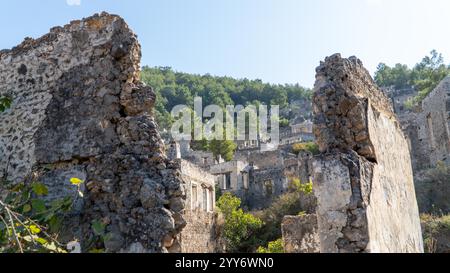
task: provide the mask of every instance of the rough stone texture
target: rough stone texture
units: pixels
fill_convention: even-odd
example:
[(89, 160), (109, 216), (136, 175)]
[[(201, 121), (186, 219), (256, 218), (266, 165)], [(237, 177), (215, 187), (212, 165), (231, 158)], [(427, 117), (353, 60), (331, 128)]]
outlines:
[(222, 221), (218, 218), (221, 216), (217, 213), (200, 211), (201, 210), (191, 211), (187, 210), (183, 215), (187, 222), (187, 226), (185, 227), (180, 235), (181, 253), (220, 253), (224, 252), (224, 244), (222, 241), (222, 225), (218, 224)]
[(450, 163), (450, 76), (442, 81), (423, 101), (420, 113), (417, 120), (418, 126), (418, 135), (421, 146), (422, 154), (427, 155), (428, 156), (421, 161), (421, 167), (436, 166), (439, 161)]
[(325, 59), (317, 69), (315, 92), (313, 100), (314, 116), (314, 132), (322, 154), (314, 161), (314, 189), (318, 202), (318, 224), (322, 252), (423, 252), (423, 246), (419, 216), (413, 181), (413, 177), (408, 143), (399, 125), (390, 101), (376, 85), (362, 65), (361, 61), (354, 57), (345, 60), (337, 54)]
[(285, 253), (320, 253), (320, 243), (318, 231), (317, 216), (315, 215), (305, 215), (303, 216), (285, 216), (282, 223), (282, 231), (284, 247)]
[(252, 169), (249, 173), (249, 185), (248, 189), (242, 189), (242, 193), (243, 205), (250, 210), (261, 210), (270, 207), (270, 206), (276, 198), (287, 192), (288, 188), (288, 180), (284, 173), (284, 169), (280, 168), (274, 168), (272, 169)]
[(416, 174), (425, 169), (435, 167), (439, 161), (445, 162), (450, 165), (450, 76), (448, 76), (429, 94), (425, 98), (420, 105), (415, 107), (411, 110), (403, 108), (403, 104), (410, 97), (417, 95), (417, 92), (412, 92), (409, 90), (387, 90), (386, 93), (392, 98), (396, 112), (403, 130), (409, 139), (412, 158), (413, 168)]
[(215, 211), (215, 176), (205, 171), (199, 167), (185, 160), (179, 159), (174, 161), (179, 167), (186, 191), (186, 207), (182, 214), (186, 224), (179, 236), (180, 250), (183, 253), (211, 253), (220, 252), (220, 233), (220, 225), (217, 224), (219, 215)]
[(184, 195), (181, 178), (176, 166), (169, 162), (164, 154), (164, 146), (151, 113), (155, 98), (152, 89), (143, 85), (139, 80), (140, 58), (140, 46), (136, 37), (120, 17), (103, 13), (60, 27), (53, 28), (50, 33), (36, 40), (28, 38), (20, 45), (10, 50), (0, 51), (0, 96), (8, 95), (13, 98), (12, 108), (0, 114), (0, 170), (8, 180), (17, 182), (32, 174), (50, 187), (50, 199), (74, 194), (73, 186), (69, 185), (69, 177), (77, 177), (85, 180), (85, 198), (76, 207), (69, 223), (77, 222), (76, 229), (68, 234), (81, 239), (84, 247), (93, 236), (91, 226), (93, 219), (104, 223), (111, 239), (105, 243), (107, 252), (166, 252), (170, 244), (164, 243), (171, 237), (175, 242), (181, 226)]

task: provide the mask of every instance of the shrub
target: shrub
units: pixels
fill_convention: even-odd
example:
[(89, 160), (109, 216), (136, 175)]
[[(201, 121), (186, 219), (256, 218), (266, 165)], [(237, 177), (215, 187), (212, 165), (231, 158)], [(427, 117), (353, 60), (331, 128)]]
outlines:
[(312, 182), (305, 184), (300, 183), (300, 179), (292, 179), (290, 191), (274, 200), (270, 207), (262, 211), (256, 213), (256, 216), (262, 220), (265, 224), (262, 228), (258, 230), (257, 235), (258, 240), (247, 242), (247, 251), (252, 252), (262, 245), (267, 245), (271, 242), (276, 240), (282, 236), (281, 231), (281, 225), (283, 218), (287, 215), (295, 215), (309, 213), (314, 213), (316, 208), (316, 200), (312, 192)]
[(314, 155), (317, 155), (319, 152), (320, 154), (319, 147), (316, 143), (312, 142), (307, 142), (305, 143), (297, 143), (292, 145), (292, 151), (297, 155), (301, 152), (308, 152)]
[(423, 237), (424, 237), (424, 245), (426, 253), (450, 253), (450, 215), (437, 216), (429, 214), (422, 214), (421, 217)]
[(283, 239), (278, 239), (278, 240), (274, 241), (268, 243), (268, 247), (267, 248), (263, 247), (262, 246), (258, 248), (257, 253), (265, 254), (266, 253), (284, 253)]
[(221, 196), (217, 203), (217, 206), (224, 217), (225, 221), (223, 231), (223, 235), (225, 239), (227, 248), (229, 252), (236, 252), (241, 251), (241, 244), (247, 240), (250, 240), (254, 233), (264, 224), (261, 220), (254, 216), (245, 212), (240, 208), (241, 204), (241, 200), (230, 193), (226, 193)]
[(426, 171), (421, 174), (417, 175), (415, 181), (418, 200), (420, 210), (424, 213), (441, 214), (446, 214), (450, 213), (450, 167), (441, 162), (442, 163), (438, 163), (437, 167)]
[(290, 179), (289, 188), (291, 192), (295, 192), (302, 193), (306, 195), (309, 195), (313, 193), (313, 183), (314, 182), (310, 181), (307, 183), (303, 184), (299, 178), (292, 178)]

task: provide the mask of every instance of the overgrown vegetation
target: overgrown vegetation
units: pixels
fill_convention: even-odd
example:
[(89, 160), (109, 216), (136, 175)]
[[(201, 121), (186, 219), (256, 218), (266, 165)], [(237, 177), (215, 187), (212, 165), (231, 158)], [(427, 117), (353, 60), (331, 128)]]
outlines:
[(251, 214), (243, 212), (240, 208), (241, 200), (229, 193), (222, 195), (216, 205), (224, 215), (225, 221), (224, 236), (227, 243), (228, 251), (232, 252), (251, 253), (257, 252), (262, 253), (281, 253), (282, 249), (282, 243), (278, 240), (282, 237), (281, 230), (281, 225), (283, 218), (287, 215), (298, 215), (307, 212), (312, 214), (315, 210), (315, 199), (312, 194), (312, 182), (303, 183), (297, 178), (292, 178), (290, 182), (289, 192), (277, 198), (270, 207), (262, 211), (256, 212)]
[(277, 85), (264, 83), (260, 80), (236, 79), (229, 77), (224, 77), (212, 76), (208, 74), (204, 75), (199, 75), (177, 72), (168, 67), (144, 67), (141, 74), (142, 80), (154, 89), (157, 97), (155, 108), (155, 112), (158, 122), (162, 128), (170, 128), (173, 121), (170, 116), (170, 112), (174, 106), (181, 104), (192, 106), (194, 97), (198, 96), (203, 98), (203, 105), (209, 105), (214, 104), (223, 107), (227, 105), (257, 105), (261, 104), (270, 105), (280, 105), (281, 108), (287, 106), (291, 102), (298, 100), (310, 100), (312, 95), (312, 91), (299, 85)]
[(249, 242), (246, 249), (250, 252), (254, 252), (259, 246), (265, 246), (274, 241), (282, 237), (281, 230), (281, 224), (285, 215), (298, 215), (302, 213), (315, 213), (316, 202), (313, 194), (313, 185), (311, 181), (304, 183), (298, 178), (291, 178), (288, 193), (280, 196), (274, 201), (270, 207), (262, 211), (256, 213), (255, 215), (265, 223), (263, 227), (258, 231), (257, 236), (258, 240), (255, 242)]
[[(159, 125), (164, 129), (169, 131), (174, 121), (170, 113), (175, 105), (186, 105), (193, 108), (194, 97), (201, 97), (203, 101), (203, 106), (214, 104), (224, 108), (228, 105), (241, 105), (245, 106), (252, 105), (278, 105), (282, 108), (288, 106), (290, 102), (298, 101), (311, 100), (312, 91), (299, 85), (277, 85), (264, 83), (260, 80), (236, 79), (229, 77), (224, 77), (212, 76), (208, 74), (204, 75), (199, 75), (177, 72), (168, 67), (144, 67), (141, 73), (141, 78), (145, 83), (153, 88), (156, 94), (156, 104), (154, 109), (154, 113)], [(208, 151), (214, 153), (216, 159), (220, 156), (227, 161), (232, 160), (236, 146), (233, 141), (217, 140), (193, 142), (193, 149)], [(281, 116), (279, 122), (281, 127), (285, 127), (289, 125), (289, 120)], [(199, 117), (194, 117), (193, 120), (202, 119)], [(206, 120), (199, 120), (203, 122)]]
[(308, 142), (304, 143), (297, 143), (292, 145), (292, 149), (293, 153), (297, 155), (301, 153), (302, 152), (308, 152), (312, 154), (312, 155), (316, 155), (320, 153), (319, 148), (319, 146), (314, 142)]
[(425, 213), (429, 213), (437, 215), (446, 214), (450, 213), (450, 166), (447, 166), (444, 162), (439, 162), (436, 167), (416, 176), (415, 181), (418, 202), (421, 212)]
[(228, 252), (241, 252), (241, 243), (248, 240), (254, 240), (255, 232), (264, 224), (261, 220), (254, 216), (248, 213), (246, 213), (240, 208), (241, 204), (241, 200), (230, 193), (226, 193), (221, 196), (217, 203), (217, 206), (223, 215), (225, 220), (223, 233), (227, 246)]
[(257, 253), (263, 254), (280, 253), (284, 253), (283, 239), (278, 239), (278, 240), (271, 242), (270, 241), (267, 247), (267, 248), (262, 246), (258, 248)]
[(439, 216), (428, 214), (422, 214), (421, 216), (422, 228), (424, 240), (424, 245), (426, 253), (450, 253), (450, 214), (448, 215)]
[(77, 198), (82, 197), (79, 187), (84, 182), (74, 177), (70, 182), (79, 189), (76, 196), (46, 202), (45, 197), (48, 193), (48, 188), (43, 184), (38, 182), (13, 184), (5, 181), (1, 182), (6, 197), (0, 201), (0, 253), (37, 253), (47, 252), (56, 253), (64, 253), (67, 251), (65, 246), (58, 241), (59, 233), (64, 219), (71, 210)]
[(421, 62), (417, 63), (413, 68), (409, 68), (407, 65), (401, 64), (396, 64), (393, 68), (383, 63), (378, 65), (375, 75), (375, 80), (378, 85), (384, 87), (393, 87), (398, 90), (413, 88), (418, 92), (416, 96), (410, 100), (405, 105), (406, 107), (411, 108), (420, 103), (444, 78), (450, 74), (450, 66), (445, 64), (443, 56), (435, 50), (430, 52), (430, 56), (424, 57)]
[(237, 146), (235, 142), (230, 140), (214, 140), (216, 139), (209, 141), (205, 140), (199, 141), (193, 141), (192, 144), (192, 148), (195, 150), (207, 151), (212, 152), (217, 161), (220, 157), (226, 161), (231, 161), (234, 157), (235, 152), (237, 148)]

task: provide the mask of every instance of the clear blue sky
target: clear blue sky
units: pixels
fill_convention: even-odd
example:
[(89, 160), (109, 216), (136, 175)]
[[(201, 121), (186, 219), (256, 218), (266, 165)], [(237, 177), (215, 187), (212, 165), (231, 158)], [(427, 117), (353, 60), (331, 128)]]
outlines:
[(346, 56), (355, 55), (362, 59), (366, 67), (373, 72), (380, 61), (392, 65), (399, 62), (412, 65), (433, 49), (440, 51), (450, 62), (450, 1), (446, 0), (81, 0), (81, 5), (69, 5), (68, 2), (76, 2), (80, 0), (9, 0), (2, 3), (0, 22), (0, 48), (9, 48), (19, 43), (27, 36), (36, 38), (48, 32), (51, 27), (67, 23), (71, 20), (91, 15), (96, 12), (105, 11), (123, 16), (138, 36), (143, 47), (143, 65), (156, 66), (170, 66), (179, 71), (195, 73), (232, 76), (240, 78), (261, 79), (266, 82), (279, 83), (299, 83), (310, 88), (314, 82), (315, 68), (324, 57), (339, 52)]

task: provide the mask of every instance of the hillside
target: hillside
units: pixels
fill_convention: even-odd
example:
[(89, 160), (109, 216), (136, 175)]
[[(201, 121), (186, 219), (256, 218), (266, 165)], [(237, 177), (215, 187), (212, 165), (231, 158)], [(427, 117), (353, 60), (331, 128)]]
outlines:
[(282, 116), (289, 119), (297, 118), (297, 116), (289, 117), (289, 107), (301, 107), (307, 109), (299, 109), (302, 114), (307, 116), (310, 111), (310, 102), (312, 94), (311, 89), (303, 87), (298, 84), (273, 84), (265, 83), (260, 80), (238, 79), (227, 77), (212, 76), (208, 74), (201, 75), (178, 72), (168, 67), (151, 67), (145, 66), (142, 70), (141, 77), (142, 81), (153, 88), (157, 97), (155, 111), (156, 116), (159, 123), (162, 128), (169, 128), (172, 122), (170, 112), (174, 106), (181, 104), (191, 106), (196, 96), (202, 97), (204, 106), (214, 104), (224, 107), (227, 105), (247, 105), (251, 104), (256, 105), (262, 104), (269, 105), (279, 105), (282, 110)]

